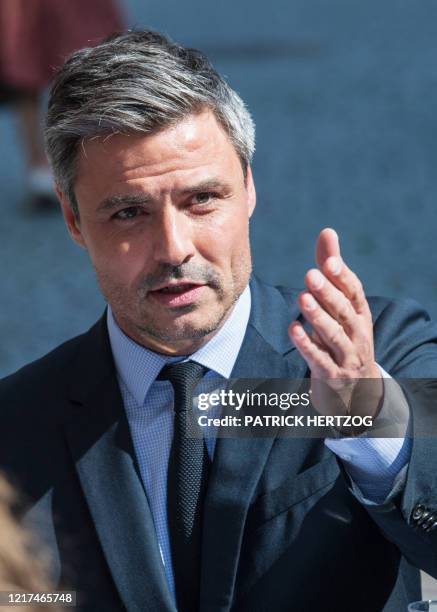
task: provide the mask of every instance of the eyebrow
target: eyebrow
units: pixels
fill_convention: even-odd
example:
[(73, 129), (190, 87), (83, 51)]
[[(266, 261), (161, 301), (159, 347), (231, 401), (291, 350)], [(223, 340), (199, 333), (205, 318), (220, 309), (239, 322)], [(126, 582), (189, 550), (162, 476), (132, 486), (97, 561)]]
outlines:
[(121, 206), (131, 206), (148, 204), (152, 201), (152, 197), (150, 195), (142, 193), (143, 194), (136, 194), (114, 195), (104, 199), (99, 205), (97, 211), (108, 211), (117, 208)]
[[(114, 195), (104, 199), (99, 205), (97, 211), (108, 211), (123, 206), (128, 206), (147, 205), (154, 201), (155, 198), (151, 195), (146, 193), (141, 193), (135, 194)], [(174, 194), (179, 197), (191, 193), (199, 193), (217, 190), (226, 192), (230, 192), (232, 189), (230, 184), (224, 181), (216, 179), (209, 179), (193, 185), (185, 187), (179, 190), (175, 190)]]
[(217, 190), (227, 191), (231, 191), (232, 189), (230, 184), (224, 181), (217, 179), (209, 179), (194, 185), (186, 187), (183, 189), (175, 191), (176, 195), (183, 195), (189, 193), (197, 193), (210, 191)]

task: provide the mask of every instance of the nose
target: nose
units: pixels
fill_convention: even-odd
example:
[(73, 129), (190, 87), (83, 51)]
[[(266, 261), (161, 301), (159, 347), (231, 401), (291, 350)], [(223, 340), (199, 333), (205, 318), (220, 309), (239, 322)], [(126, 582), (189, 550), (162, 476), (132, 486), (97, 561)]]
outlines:
[(163, 206), (161, 211), (157, 214), (154, 241), (154, 258), (156, 262), (161, 263), (170, 264), (176, 266), (189, 261), (194, 254), (194, 246), (192, 240), (192, 228), (189, 220), (182, 210), (179, 210), (170, 204)]

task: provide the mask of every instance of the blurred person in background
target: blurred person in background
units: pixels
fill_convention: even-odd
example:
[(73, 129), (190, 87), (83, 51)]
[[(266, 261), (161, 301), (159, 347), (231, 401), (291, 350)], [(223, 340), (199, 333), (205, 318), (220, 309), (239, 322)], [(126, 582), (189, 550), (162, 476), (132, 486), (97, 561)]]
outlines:
[[(36, 543), (31, 533), (18, 525), (13, 513), (13, 508), (16, 502), (16, 494), (4, 477), (0, 474), (0, 592), (26, 593), (49, 592), (54, 590), (47, 576), (46, 562), (40, 554), (36, 554)], [(20, 605), (20, 609), (30, 612), (46, 610), (57, 611), (58, 607), (53, 604), (46, 607), (41, 604), (37, 606), (32, 605), (26, 606)], [(12, 606), (1, 606), (1, 610), (11, 610), (16, 608)]]
[(123, 21), (117, 0), (0, 0), (0, 101), (12, 103), (16, 109), (26, 159), (27, 189), (30, 202), (36, 209), (55, 206), (57, 202), (53, 191), (51, 175), (43, 148), (40, 115), (42, 94), (49, 83), (56, 67), (60, 66), (68, 54), (77, 49), (95, 44), (110, 33), (123, 28)]

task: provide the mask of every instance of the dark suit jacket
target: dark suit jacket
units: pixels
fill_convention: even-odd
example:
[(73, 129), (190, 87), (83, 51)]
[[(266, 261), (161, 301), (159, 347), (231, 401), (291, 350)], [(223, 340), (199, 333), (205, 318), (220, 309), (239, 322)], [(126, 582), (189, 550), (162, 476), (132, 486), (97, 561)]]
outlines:
[[(354, 497), (336, 458), (319, 439), (248, 438), (218, 440), (206, 499), (203, 538), (201, 596), (201, 612), (285, 611), (330, 610), (337, 612), (401, 612), (409, 601), (420, 598), (418, 567), (437, 575), (437, 534), (418, 527), (412, 516), (418, 504), (436, 511), (437, 448), (433, 440), (415, 439), (405, 490), (394, 503), (364, 508)], [(149, 506), (140, 478), (116, 377), (104, 317), (89, 332), (68, 342), (0, 382), (1, 427), (0, 466), (24, 492), (23, 520), (36, 528), (51, 551), (55, 581), (78, 591), (79, 610), (97, 612), (163, 612), (175, 610), (166, 585)], [(300, 315), (295, 305), (296, 291), (271, 287), (251, 278), (252, 310), (248, 327), (232, 377), (259, 378), (301, 378), (308, 375), (307, 368), (288, 338), (287, 325)], [(396, 303), (381, 299), (371, 300), (374, 319), (377, 362), (395, 377), (437, 377), (437, 329), (413, 302)], [(420, 422), (421, 406), (413, 406), (413, 426)]]

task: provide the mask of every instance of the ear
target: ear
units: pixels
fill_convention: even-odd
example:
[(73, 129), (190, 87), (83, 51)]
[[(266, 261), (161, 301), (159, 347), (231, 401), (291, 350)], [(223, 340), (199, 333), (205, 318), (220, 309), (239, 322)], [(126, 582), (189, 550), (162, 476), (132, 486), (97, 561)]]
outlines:
[(60, 202), (63, 216), (66, 225), (70, 235), (74, 242), (86, 250), (86, 245), (83, 237), (80, 225), (80, 220), (74, 213), (67, 198), (60, 190), (56, 184), (55, 186), (55, 191), (58, 198)]
[(256, 205), (256, 191), (255, 187), (252, 173), (250, 165), (248, 163), (247, 168), (245, 183), (246, 181), (246, 188), (248, 196), (248, 208), (249, 218), (251, 217)]

